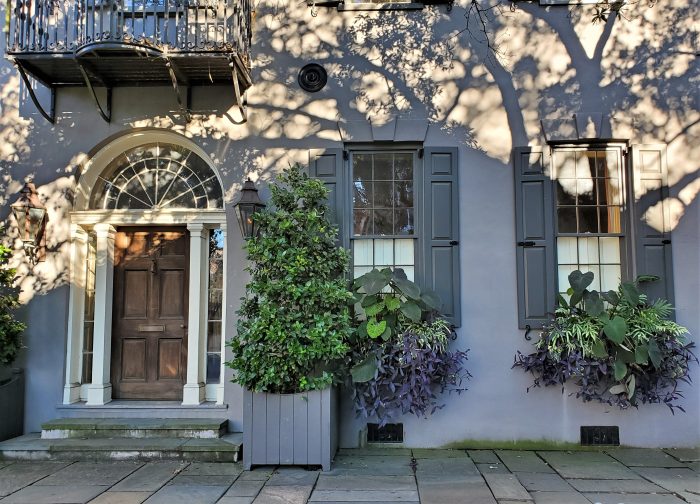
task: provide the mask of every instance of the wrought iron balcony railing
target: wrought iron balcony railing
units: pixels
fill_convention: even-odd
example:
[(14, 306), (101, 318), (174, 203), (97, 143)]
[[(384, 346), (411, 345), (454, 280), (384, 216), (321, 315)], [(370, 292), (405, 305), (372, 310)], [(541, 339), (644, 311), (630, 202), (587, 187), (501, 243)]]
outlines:
[[(7, 56), (15, 62), (23, 78), (28, 74), (54, 91), (56, 87), (83, 85), (89, 87), (95, 97), (93, 86), (112, 87), (172, 83), (180, 99), (178, 86), (193, 86), (222, 83), (233, 83), (240, 106), (240, 94), (251, 85), (249, 60), (251, 36), (252, 0), (8, 0), (5, 32)], [(103, 117), (109, 121), (109, 116), (97, 102)]]

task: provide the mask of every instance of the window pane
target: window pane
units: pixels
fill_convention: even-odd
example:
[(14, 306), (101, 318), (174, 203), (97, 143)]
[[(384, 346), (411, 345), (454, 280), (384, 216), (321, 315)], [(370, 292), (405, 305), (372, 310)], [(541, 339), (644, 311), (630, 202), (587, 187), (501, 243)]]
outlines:
[(412, 208), (406, 208), (404, 209), (396, 210), (394, 214), (395, 227), (394, 232), (395, 234), (404, 235), (411, 235), (415, 233), (414, 216), (414, 212)]
[(221, 359), (220, 353), (207, 353), (206, 383), (209, 384), (215, 384), (220, 383)]
[(371, 155), (363, 154), (354, 154), (353, 157), (353, 179), (356, 181), (360, 180), (367, 181), (372, 179), (372, 160)]
[(359, 181), (354, 181), (353, 203), (353, 207), (358, 208), (367, 208), (372, 206), (372, 197), (371, 182)]
[(576, 177), (578, 180), (587, 179), (591, 178), (595, 172), (595, 152), (577, 152), (576, 169)]
[(401, 268), (405, 273), (407, 277), (407, 279), (411, 281), (415, 281), (415, 268), (412, 266), (402, 266)]
[(408, 153), (402, 153), (398, 154), (395, 154), (394, 165), (394, 176), (395, 180), (409, 181), (412, 186), (413, 176), (413, 155)]
[(570, 285), (568, 279), (568, 275), (575, 270), (580, 269), (575, 265), (559, 265), (558, 268), (558, 284), (560, 292), (566, 292)]
[(378, 235), (390, 235), (394, 234), (393, 225), (393, 211), (390, 209), (378, 209), (373, 212), (374, 216), (373, 223), (374, 221), (374, 227), (373, 234)]
[(373, 255), (373, 240), (355, 240), (353, 243), (353, 252), (354, 264), (360, 266), (370, 265), (374, 264)]
[(597, 211), (596, 207), (578, 207), (578, 233), (598, 233)]
[(573, 237), (561, 237), (557, 239), (557, 246), (558, 264), (578, 264), (577, 247), (577, 238)]
[(595, 205), (594, 179), (586, 179), (582, 180), (577, 180), (577, 205)]
[(413, 182), (396, 182), (394, 185), (394, 203), (396, 207), (413, 207)]
[(390, 181), (393, 177), (393, 154), (373, 154), (374, 162), (374, 171), (373, 176), (374, 180), (379, 180)]
[(373, 267), (371, 266), (362, 266), (360, 267), (354, 267), (353, 272), (353, 278), (357, 278), (371, 271), (372, 271)]
[(620, 264), (620, 239), (616, 237), (600, 237), (600, 262), (603, 264)]
[(600, 213), (601, 233), (621, 233), (621, 209), (617, 206), (611, 206), (609, 207), (600, 207)]
[(575, 152), (555, 152), (554, 157), (557, 169), (556, 173), (558, 179), (575, 179), (576, 175), (575, 167), (576, 165), (575, 156)]
[(414, 265), (414, 239), (399, 239), (395, 241), (395, 265)]
[(557, 181), (557, 202), (559, 206), (568, 205), (574, 205), (576, 202), (575, 196), (576, 192), (576, 181), (573, 179), (567, 179), (561, 180), (561, 179)]
[(574, 207), (564, 207), (558, 209), (558, 231), (561, 233), (574, 233), (577, 231), (576, 218), (576, 211)]
[(376, 182), (373, 184), (374, 198), (374, 208), (392, 208), (393, 204), (393, 195), (392, 182)]
[(353, 219), (354, 223), (353, 228), (353, 235), (367, 235), (372, 234), (372, 210), (354, 210), (353, 215)]
[(374, 241), (374, 257), (375, 261), (374, 263), (380, 270), (382, 266), (390, 266), (394, 265), (394, 240), (384, 240), (378, 239)]
[(589, 264), (594, 263), (599, 263), (598, 242), (598, 238), (594, 237), (590, 238), (578, 238), (578, 251), (579, 255), (578, 260), (581, 263), (585, 263)]
[(601, 275), (601, 291), (617, 290), (621, 277), (621, 269), (620, 265), (603, 265), (600, 267)]

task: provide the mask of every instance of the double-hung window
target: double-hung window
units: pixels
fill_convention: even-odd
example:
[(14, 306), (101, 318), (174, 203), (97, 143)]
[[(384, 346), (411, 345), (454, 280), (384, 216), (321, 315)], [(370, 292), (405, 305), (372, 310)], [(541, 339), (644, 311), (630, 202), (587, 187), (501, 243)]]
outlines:
[(416, 229), (416, 201), (414, 196), (416, 153), (408, 151), (368, 152), (359, 151), (350, 153), (350, 161), (352, 184), (352, 231), (351, 235), (353, 266), (353, 276), (356, 278), (375, 268), (400, 268), (404, 270), (409, 280), (415, 280), (416, 241), (418, 237)]
[(556, 306), (556, 292), (563, 293), (569, 288), (568, 275), (575, 270), (594, 272), (594, 282), (590, 288), (600, 291), (615, 290), (621, 281), (631, 280), (639, 275), (658, 275), (660, 281), (644, 286), (650, 298), (663, 297), (671, 300), (673, 295), (669, 221), (668, 216), (666, 151), (664, 145), (636, 145), (629, 148), (622, 144), (599, 143), (588, 145), (564, 145), (516, 148), (514, 153), (516, 227), (516, 245), (519, 321), (520, 328), (543, 326)]
[(380, 146), (364, 146), (347, 145), (345, 149), (320, 149), (310, 151), (309, 174), (323, 181), (330, 191), (329, 200), (333, 220), (339, 227), (340, 243), (351, 251), (353, 262), (352, 276), (357, 277), (375, 268), (402, 268), (409, 278), (423, 288), (435, 291), (443, 303), (442, 312), (458, 326), (460, 322), (459, 211), (458, 164), (458, 149), (453, 147), (408, 147), (404, 144), (384, 144)]

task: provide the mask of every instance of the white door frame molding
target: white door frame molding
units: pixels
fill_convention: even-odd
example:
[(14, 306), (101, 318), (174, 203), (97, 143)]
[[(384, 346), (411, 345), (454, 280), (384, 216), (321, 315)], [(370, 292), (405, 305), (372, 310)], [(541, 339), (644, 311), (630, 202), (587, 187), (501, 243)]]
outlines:
[[(191, 209), (183, 208), (148, 210), (89, 210), (92, 188), (100, 175), (113, 159), (128, 149), (156, 141), (178, 144), (193, 151), (208, 163), (221, 183), (219, 174), (210, 158), (193, 142), (172, 132), (158, 130), (133, 132), (118, 138), (97, 152), (85, 165), (77, 187), (74, 210), (70, 215), (71, 225), (71, 279), (69, 305), (68, 341), (66, 352), (66, 370), (63, 402), (68, 405), (85, 399), (87, 405), (98, 406), (112, 401), (110, 377), (111, 373), (111, 344), (114, 253), (114, 236), (118, 226), (152, 226), (175, 225), (186, 226), (190, 235), (189, 293), (187, 379), (183, 389), (183, 405), (196, 405), (208, 400), (223, 404), (223, 368), (218, 384), (206, 385), (207, 320), (208, 306), (208, 250), (209, 230), (221, 227), (225, 237), (226, 215), (224, 209)], [(88, 249), (88, 232), (96, 233), (96, 250), (95, 303), (94, 324), (92, 382), (80, 384), (85, 318), (85, 272)], [(226, 271), (226, 254), (224, 249), (224, 276)], [(222, 333), (222, 358), (225, 337)]]

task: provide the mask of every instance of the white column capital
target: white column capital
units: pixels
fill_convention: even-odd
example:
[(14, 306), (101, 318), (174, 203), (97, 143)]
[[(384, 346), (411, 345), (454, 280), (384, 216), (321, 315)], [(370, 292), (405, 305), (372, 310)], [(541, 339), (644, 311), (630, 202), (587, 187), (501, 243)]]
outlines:
[(108, 223), (99, 223), (95, 224), (94, 228), (97, 238), (113, 238), (116, 233), (116, 229), (112, 225)]
[(205, 229), (204, 224), (196, 222), (194, 223), (189, 223), (187, 224), (187, 228), (190, 233), (190, 237), (193, 238), (197, 237), (198, 238), (202, 237), (204, 230)]
[(70, 225), (70, 231), (71, 241), (73, 242), (77, 241), (83, 243), (87, 242), (88, 238), (88, 231), (81, 226), (74, 223)]

